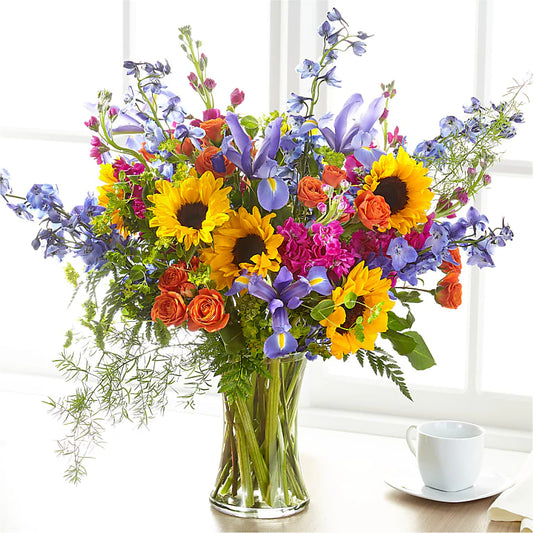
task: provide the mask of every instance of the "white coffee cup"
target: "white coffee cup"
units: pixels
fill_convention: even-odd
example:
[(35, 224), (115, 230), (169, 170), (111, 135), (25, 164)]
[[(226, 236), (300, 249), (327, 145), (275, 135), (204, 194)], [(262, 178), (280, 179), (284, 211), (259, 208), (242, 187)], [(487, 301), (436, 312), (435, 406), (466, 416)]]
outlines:
[(477, 425), (465, 422), (457, 421), (440, 420), (423, 423), (417, 426), (413, 425), (406, 430), (406, 440), (411, 452), (416, 456), (420, 474), (426, 486), (444, 491), (459, 491), (472, 486), (479, 475), (481, 469), (484, 444), (484, 429)]

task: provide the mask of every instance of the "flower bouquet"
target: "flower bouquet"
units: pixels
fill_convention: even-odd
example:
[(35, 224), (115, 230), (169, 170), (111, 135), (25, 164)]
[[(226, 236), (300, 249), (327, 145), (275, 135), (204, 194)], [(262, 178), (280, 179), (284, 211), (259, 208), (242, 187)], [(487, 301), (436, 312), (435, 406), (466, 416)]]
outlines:
[[(394, 353), (404, 357), (419, 371), (436, 364), (427, 345), (414, 327), (413, 307), (425, 292), (446, 308), (460, 306), (462, 262), (482, 268), (494, 266), (493, 252), (514, 236), (507, 224), (492, 229), (486, 217), (468, 204), (491, 179), (487, 170), (497, 160), (500, 143), (516, 134), (515, 125), (523, 121), (520, 96), (528, 82), (512, 88), (501, 103), (485, 105), (473, 97), (462, 117), (448, 116), (440, 120), (440, 134), (409, 149), (405, 137), (388, 127), (389, 108), (396, 91), (393, 83), (384, 84), (368, 104), (355, 92), (336, 113), (317, 118), (315, 108), (324, 86), (339, 87), (335, 63), (340, 52), (363, 55), (370, 36), (361, 31), (353, 35), (340, 13), (333, 8), (318, 31), (324, 45), (319, 61), (305, 60), (296, 70), (311, 83), (308, 95), (290, 94), (286, 112), (257, 117), (236, 112), (246, 95), (236, 88), (224, 113), (214, 106), (215, 81), (207, 75), (208, 60), (188, 27), (180, 28), (180, 44), (194, 68), (187, 81), (206, 106), (201, 118), (188, 114), (180, 98), (165, 85), (169, 64), (126, 61), (124, 66), (134, 82), (118, 106), (108, 91), (101, 91), (86, 125), (93, 134), (90, 154), (99, 166), (99, 186), (78, 206), (67, 210), (53, 184), (35, 184), (24, 197), (14, 196), (6, 170), (0, 175), (0, 193), (17, 216), (39, 222), (40, 228), (31, 246), (63, 261), (68, 255), (82, 267), (67, 264), (65, 270), (77, 298), (83, 298), (83, 315), (76, 330), (69, 330), (57, 367), (66, 377), (79, 383), (75, 394), (48, 402), (67, 424), (71, 433), (60, 442), (61, 452), (72, 459), (65, 475), (76, 483), (86, 471), (83, 460), (102, 439), (102, 419), (114, 422), (131, 418), (145, 424), (154, 413), (164, 410), (173, 391), (190, 403), (216, 379), (224, 400), (224, 435), (220, 467), (210, 501), (220, 510), (241, 516), (283, 516), (300, 511), (309, 501), (298, 459), (296, 434), (298, 401), (306, 360), (353, 357), (390, 379), (407, 398), (411, 396)], [(443, 273), (435, 288), (420, 287), (419, 281), (429, 270)]]

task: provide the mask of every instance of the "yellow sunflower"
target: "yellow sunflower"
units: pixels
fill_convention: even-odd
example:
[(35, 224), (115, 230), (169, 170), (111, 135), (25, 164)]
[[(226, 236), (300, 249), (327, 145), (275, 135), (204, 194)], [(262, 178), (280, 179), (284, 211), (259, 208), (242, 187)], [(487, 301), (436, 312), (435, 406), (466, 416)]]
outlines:
[(204, 249), (201, 261), (211, 266), (211, 276), (219, 290), (231, 286), (234, 279), (245, 269), (250, 273), (255, 273), (264, 277), (268, 271), (278, 272), (281, 259), (278, 250), (283, 241), (283, 236), (274, 233), (274, 229), (270, 223), (275, 214), (270, 214), (262, 218), (258, 209), (254, 207), (251, 214), (242, 206), (237, 213), (233, 212), (228, 221), (214, 232), (214, 245), (212, 249)]
[[(335, 304), (335, 311), (319, 323), (326, 328), (326, 335), (331, 341), (330, 351), (336, 358), (341, 359), (344, 355), (357, 352), (359, 348), (373, 350), (378, 333), (386, 331), (388, 322), (387, 312), (393, 308), (394, 302), (390, 300), (388, 292), (392, 283), (387, 279), (381, 279), (382, 272), (381, 268), (369, 269), (361, 261), (351, 270), (343, 287), (337, 287), (332, 294), (332, 298)], [(358, 339), (355, 330), (358, 317), (362, 317), (362, 331), (364, 335), (364, 340)], [(346, 295), (356, 296), (355, 305), (350, 309), (344, 306)], [(376, 316), (370, 316), (376, 313), (378, 304), (382, 304)]]
[[(109, 204), (109, 199), (108, 194), (112, 193), (116, 194), (117, 198), (123, 199), (124, 195), (124, 191), (120, 190), (115, 193), (114, 187), (118, 180), (114, 175), (114, 170), (111, 164), (102, 164), (100, 167), (100, 173), (99, 178), (104, 184), (101, 186), (97, 187), (98, 197), (98, 203), (107, 209)], [(115, 209), (111, 215), (111, 224), (115, 224), (118, 230), (124, 237), (128, 236), (129, 232), (125, 226), (123, 218), (120, 214), (118, 209)]]
[(419, 164), (407, 154), (404, 149), (400, 147), (396, 158), (391, 154), (383, 155), (373, 164), (370, 174), (365, 179), (365, 184), (362, 190), (370, 190), (376, 195), (384, 198), (391, 211), (388, 227), (382, 230), (395, 228), (402, 234), (406, 234), (416, 225), (427, 221), (426, 212), (430, 207), (434, 194), (430, 190), (431, 178), (426, 176), (427, 170), (420, 161)]
[(149, 209), (154, 213), (154, 217), (150, 220), (150, 227), (157, 227), (157, 237), (175, 237), (179, 242), (183, 242), (186, 250), (193, 246), (197, 246), (200, 241), (211, 244), (213, 230), (224, 223), (229, 219), (230, 205), (228, 194), (232, 190), (228, 187), (222, 189), (223, 179), (216, 179), (211, 172), (205, 172), (200, 178), (192, 177), (186, 178), (176, 186), (165, 180), (156, 181), (157, 194), (152, 195), (147, 198), (155, 205)]

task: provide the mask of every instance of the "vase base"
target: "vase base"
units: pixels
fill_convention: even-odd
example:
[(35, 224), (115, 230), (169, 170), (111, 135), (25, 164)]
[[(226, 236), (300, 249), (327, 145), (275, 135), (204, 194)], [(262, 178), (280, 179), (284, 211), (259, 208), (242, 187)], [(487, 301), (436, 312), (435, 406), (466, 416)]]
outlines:
[(218, 501), (211, 497), (210, 498), (211, 505), (218, 511), (232, 516), (246, 518), (273, 519), (287, 517), (302, 512), (307, 506), (309, 502), (309, 499), (303, 501), (294, 506), (282, 507), (259, 507), (255, 508), (241, 507)]

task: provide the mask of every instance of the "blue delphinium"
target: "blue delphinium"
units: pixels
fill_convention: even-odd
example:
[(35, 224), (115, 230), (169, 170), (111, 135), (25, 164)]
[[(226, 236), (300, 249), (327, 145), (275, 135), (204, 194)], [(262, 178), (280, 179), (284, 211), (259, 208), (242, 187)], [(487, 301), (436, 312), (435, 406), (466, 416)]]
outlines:
[(442, 137), (447, 137), (451, 135), (456, 135), (464, 131), (464, 123), (460, 120), (453, 116), (449, 116), (442, 118), (439, 124)]
[(10, 176), (9, 172), (5, 169), (0, 169), (0, 195), (5, 195), (11, 192), (12, 191), (9, 180)]
[(298, 66), (296, 70), (300, 73), (302, 79), (310, 77), (316, 77), (320, 70), (320, 64), (316, 62), (312, 61), (308, 59), (305, 59), (302, 64)]

